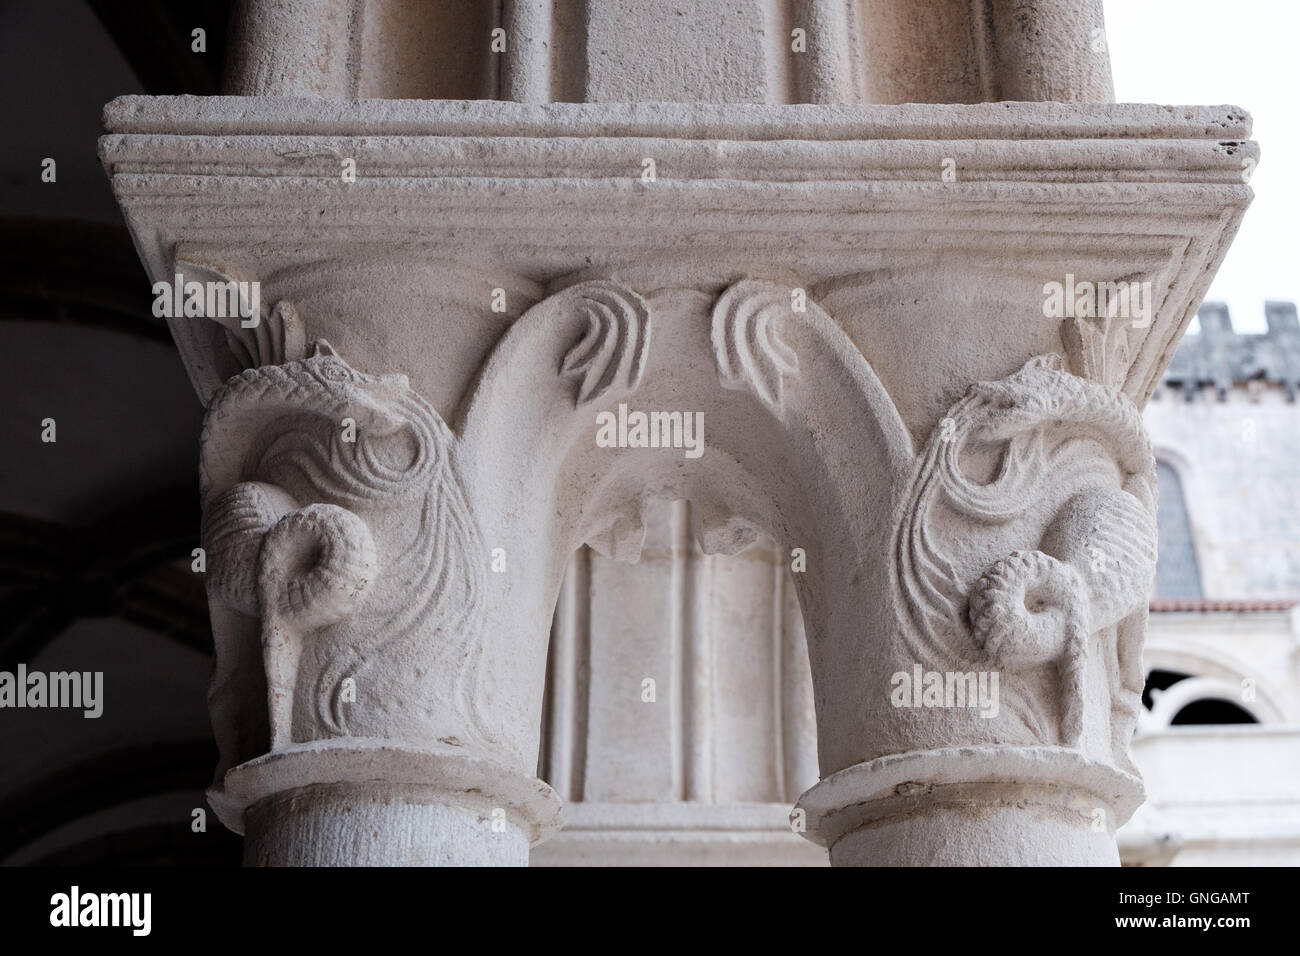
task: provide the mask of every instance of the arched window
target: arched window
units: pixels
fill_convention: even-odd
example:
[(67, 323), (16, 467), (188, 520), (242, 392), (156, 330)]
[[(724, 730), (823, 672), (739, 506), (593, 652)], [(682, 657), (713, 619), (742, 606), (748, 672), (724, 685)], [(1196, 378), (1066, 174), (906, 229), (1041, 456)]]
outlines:
[(1258, 724), (1255, 717), (1243, 708), (1232, 702), (1217, 698), (1202, 698), (1189, 703), (1179, 709), (1169, 723), (1175, 726), (1184, 725)]
[(1157, 461), (1157, 472), (1159, 493), (1158, 512), (1158, 559), (1156, 573), (1155, 596), (1159, 598), (1199, 598), (1203, 596), (1199, 571), (1181, 481), (1176, 471), (1165, 461)]
[(1271, 713), (1268, 703), (1245, 693), (1248, 684), (1254, 690), (1253, 681), (1189, 675), (1185, 673), (1157, 668), (1149, 672), (1142, 697), (1147, 712), (1140, 726), (1144, 732), (1160, 731), (1172, 726), (1242, 724), (1260, 724)]

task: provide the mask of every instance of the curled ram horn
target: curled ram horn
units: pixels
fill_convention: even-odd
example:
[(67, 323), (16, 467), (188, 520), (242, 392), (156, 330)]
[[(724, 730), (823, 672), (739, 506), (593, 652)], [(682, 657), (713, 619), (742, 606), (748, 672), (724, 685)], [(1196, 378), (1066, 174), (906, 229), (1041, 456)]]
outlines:
[(1040, 551), (1017, 551), (994, 563), (975, 584), (969, 595), (971, 623), (975, 638), (991, 662), (1011, 670), (1021, 670), (1058, 660), (1071, 651), (1070, 645), (1075, 636), (1086, 629), (1083, 582), (1074, 568)]
[(208, 560), (209, 591), (243, 613), (256, 615), (260, 609), (257, 582), (258, 560), (265, 535), (282, 516), (296, 509), (297, 503), (280, 487), (260, 482), (241, 482), (220, 495), (205, 508), (201, 535)]
[(378, 567), (376, 548), (368, 526), (352, 512), (330, 504), (312, 504), (282, 516), (264, 538), (258, 570), (265, 613), (271, 614), (301, 630), (315, 629), (337, 621), (351, 612), (376, 578)]
[(303, 628), (320, 627), (346, 614), (370, 585), (377, 571), (376, 549), (368, 527), (354, 514), (336, 506), (316, 503), (302, 508), (281, 488), (261, 482), (241, 482), (216, 498), (205, 510), (203, 536), (209, 560), (209, 587), (214, 594), (243, 613), (262, 616), (272, 613)]
[(293, 716), (304, 635), (341, 620), (353, 611), (373, 582), (377, 571), (376, 549), (369, 528), (356, 514), (330, 504), (311, 504), (282, 516), (265, 536), (258, 565), (263, 624), (262, 642), (267, 684), (269, 722), (273, 748), (287, 745), (292, 739)]
[(1086, 588), (1078, 571), (1072, 566), (1037, 550), (1014, 552), (993, 564), (976, 583), (969, 596), (970, 618), (975, 639), (993, 665), (1015, 672), (1051, 664), (1059, 668), (1061, 689), (1060, 733), (1063, 744), (1077, 747), (1083, 734), (1083, 674), (1089, 634)]

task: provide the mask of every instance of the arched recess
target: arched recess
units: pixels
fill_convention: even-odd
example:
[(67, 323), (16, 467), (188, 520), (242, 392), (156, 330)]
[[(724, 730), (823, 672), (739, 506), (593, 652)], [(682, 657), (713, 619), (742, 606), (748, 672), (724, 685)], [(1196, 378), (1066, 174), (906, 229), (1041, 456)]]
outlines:
[[(215, 749), (210, 740), (183, 740), (175, 741), (152, 741), (146, 745), (122, 748), (86, 757), (73, 764), (54, 768), (43, 777), (0, 800), (0, 820), (7, 822), (0, 836), (0, 859), (6, 858), (57, 829), (99, 811), (156, 795), (176, 791), (200, 791), (209, 784)], [(188, 833), (187, 821), (178, 821), (173, 830)]]
[[(866, 684), (871, 663), (861, 635), (890, 631), (893, 610), (884, 594), (892, 514), (914, 463), (911, 437), (865, 358), (824, 311), (774, 283), (743, 279), (717, 297), (689, 288), (640, 294), (610, 281), (583, 282), (551, 295), (519, 319), (494, 350), (459, 421), (456, 469), (472, 496), (487, 549), (500, 548), (517, 572), (489, 575), (482, 632), (487, 660), (508, 661), (509, 675), (497, 670), (494, 681), (524, 690), (509, 702), (494, 696), (493, 708), (502, 720), (502, 740), (533, 768), (550, 618), (570, 554), (584, 543), (615, 560), (636, 560), (646, 540), (645, 513), (655, 500), (689, 500), (691, 533), (705, 554), (735, 554), (766, 533), (786, 554), (798, 547), (807, 555), (807, 570), (793, 576), (807, 633), (819, 715), (827, 702), (819, 696), (838, 683)], [(640, 447), (632, 413), (674, 413), (704, 426), (703, 451), (678, 447)], [(596, 436), (613, 417), (616, 447), (602, 447)], [(828, 654), (831, 644), (852, 644), (851, 652)], [(509, 648), (491, 643), (510, 635)]]
[[(692, 504), (680, 501), (651, 504), (646, 513), (646, 542), (637, 565), (615, 562), (586, 547), (576, 551), (566, 571), (552, 627), (538, 772), (567, 802), (635, 807), (650, 802), (663, 806), (684, 802), (718, 806), (766, 804), (779, 808), (769, 815), (777, 837), (790, 832), (786, 817), (793, 802), (819, 779), (812, 684), (802, 618), (793, 584), (792, 559), (765, 536), (735, 555), (705, 554), (691, 535)], [(614, 811), (608, 827), (631, 819)]]
[(1236, 702), (1219, 697), (1210, 697), (1197, 699), (1186, 704), (1171, 718), (1171, 726), (1215, 726), (1238, 725), (1257, 725), (1261, 722), (1247, 708)]
[(212, 650), (202, 579), (190, 570), (191, 551), (196, 543), (196, 486), (185, 480), (112, 512), (90, 527), (78, 528), (22, 516), (0, 513), (0, 567), (8, 576), (12, 589), (0, 603), (0, 670), (37, 655), (76, 618), (115, 615), (206, 655)]

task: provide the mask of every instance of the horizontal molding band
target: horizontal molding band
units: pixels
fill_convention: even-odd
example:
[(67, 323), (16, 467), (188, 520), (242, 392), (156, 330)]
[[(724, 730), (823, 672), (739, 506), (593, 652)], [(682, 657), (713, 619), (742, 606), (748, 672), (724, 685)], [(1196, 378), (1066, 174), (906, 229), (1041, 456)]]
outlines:
[(576, 104), (562, 103), (540, 105), (480, 100), (379, 100), (333, 101), (315, 98), (138, 96), (117, 97), (104, 108), (104, 125), (114, 133), (176, 133), (185, 135), (266, 134), (442, 136), (500, 135), (504, 129), (519, 137), (664, 136), (680, 139), (818, 140), (869, 139), (1205, 139), (1228, 140), (1249, 138), (1252, 120), (1248, 112), (1233, 105), (1190, 106), (1010, 102), (951, 105), (784, 105), (657, 103)]

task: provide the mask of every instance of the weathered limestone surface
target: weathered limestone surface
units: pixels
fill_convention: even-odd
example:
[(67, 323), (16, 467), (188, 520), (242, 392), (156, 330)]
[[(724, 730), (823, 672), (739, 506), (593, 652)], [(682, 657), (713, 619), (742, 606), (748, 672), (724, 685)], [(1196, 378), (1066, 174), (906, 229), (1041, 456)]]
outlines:
[[(558, 829), (560, 794), (584, 804), (553, 861), (608, 862), (611, 839), (659, 860), (693, 844), (697, 860), (764, 859), (777, 813), (841, 864), (1116, 863), (1114, 832), (1142, 800), (1128, 748), (1141, 688), (1139, 657), (1154, 556), (1154, 464), (1139, 416), (1248, 204), (1249, 117), (1237, 108), (1109, 105), (1109, 69), (1091, 39), (1100, 4), (916, 4), (919, 20), (825, 2), (688, 4), (692, 16), (653, 28), (649, 5), (591, 0), (578, 20), (537, 1), (503, 4), (502, 21), (507, 45), (469, 88), (451, 92), (458, 46), (436, 67), (424, 66), (393, 24), (426, 21), (397, 3), (248, 3), (242, 9), (228, 98), (124, 98), (108, 105), (102, 158), (153, 279), (261, 283), (257, 322), (200, 313), (170, 323), (208, 417), (203, 449), (204, 543), (218, 660), (210, 701), (223, 756), (211, 797), (226, 823), (249, 836), (249, 863), (525, 863), (527, 848)], [(899, 700), (898, 675), (998, 678), (987, 707)], [(1138, 309), (1074, 305), (1074, 280), (1145, 290)], [(677, 424), (662, 448), (600, 429), (632, 411)], [(960, 54), (955, 75), (901, 65), (947, 58), (919, 47), (928, 16)], [(1070, 285), (1069, 314), (1045, 306), (1047, 283)], [(788, 36), (806, 21), (810, 56), (787, 59)], [(816, 706), (816, 766), (808, 746), (806, 666)], [(771, 595), (788, 584), (799, 604), (799, 629)], [(905, 99), (970, 105), (864, 106)], [(601, 556), (569, 567), (583, 544)], [(634, 577), (613, 564), (645, 557)]]

